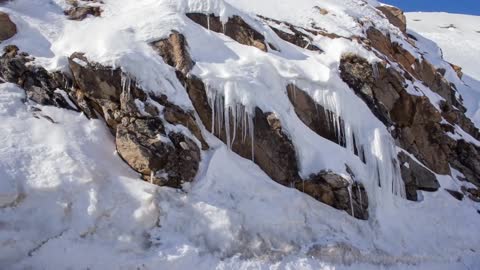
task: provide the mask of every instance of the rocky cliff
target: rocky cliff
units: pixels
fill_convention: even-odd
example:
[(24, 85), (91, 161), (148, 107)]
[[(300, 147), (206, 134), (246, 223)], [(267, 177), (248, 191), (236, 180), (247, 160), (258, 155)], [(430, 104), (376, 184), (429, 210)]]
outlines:
[[(35, 35), (20, 16), (26, 1), (0, 2), (0, 40), (3, 51), (0, 61), (0, 84), (17, 84), (25, 93), (25, 103), (34, 106), (53, 106), (81, 114), (91, 121), (102, 121), (111, 134), (119, 158), (144, 181), (157, 186), (173, 188), (188, 193), (192, 185), (201, 185), (207, 168), (223, 165), (214, 163), (210, 155), (221, 147), (256, 165), (263, 175), (287, 189), (294, 189), (324, 205), (372, 224), (382, 223), (391, 209), (384, 206), (407, 200), (422, 204), (423, 192), (445, 194), (468, 204), (480, 201), (480, 134), (476, 124), (466, 116), (467, 109), (456, 85), (461, 83), (462, 74), (459, 68), (424, 50), (424, 45), (408, 28), (403, 12), (396, 8), (378, 4), (356, 3), (362, 14), (354, 17), (329, 6), (311, 6), (308, 14), (314, 19), (304, 21), (290, 16), (278, 16), (259, 5), (258, 9), (242, 10), (248, 1), (192, 1), (159, 1), (145, 14), (150, 1), (122, 5), (107, 1), (61, 1), (44, 15), (55, 18), (52, 28), (65, 18), (61, 33), (44, 34), (51, 47), (44, 53), (25, 43)], [(313, 248), (309, 251), (320, 259), (326, 254), (321, 248)], [(33, 111), (33, 115), (57, 122), (49, 116)], [(225, 161), (225, 169), (230, 167), (233, 161)], [(344, 16), (349, 26), (340, 25)], [(445, 179), (456, 185), (445, 186)], [(163, 9), (155, 14), (154, 7)], [(152, 17), (144, 21), (139, 16)]]

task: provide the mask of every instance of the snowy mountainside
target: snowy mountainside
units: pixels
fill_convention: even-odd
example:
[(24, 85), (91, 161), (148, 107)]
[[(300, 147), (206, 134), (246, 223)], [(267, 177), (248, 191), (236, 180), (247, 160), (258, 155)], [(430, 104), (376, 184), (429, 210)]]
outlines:
[(468, 69), (464, 74), (444, 60), (437, 45), (409, 29), (402, 12), (374, 1), (341, 0), (262, 1), (232, 0), (106, 0), (100, 1), (16, 0), (0, 2), (0, 124), (3, 135), (0, 139), (0, 269), (260, 269), (474, 269), (479, 264), (480, 186), (480, 136), (476, 114), (478, 108), (469, 98), (477, 88), (468, 82)]
[(469, 116), (474, 120), (477, 125), (480, 125), (480, 114), (479, 110), (480, 100), (480, 94), (477, 89), (480, 89), (480, 72), (476, 64), (480, 57), (480, 49), (478, 45), (480, 42), (480, 17), (476, 16), (455, 14), (439, 13), (406, 13), (410, 29), (415, 31), (436, 43), (441, 49), (446, 60), (462, 67), (464, 75), (463, 80), (464, 84), (460, 84), (460, 90), (466, 105), (469, 110)]

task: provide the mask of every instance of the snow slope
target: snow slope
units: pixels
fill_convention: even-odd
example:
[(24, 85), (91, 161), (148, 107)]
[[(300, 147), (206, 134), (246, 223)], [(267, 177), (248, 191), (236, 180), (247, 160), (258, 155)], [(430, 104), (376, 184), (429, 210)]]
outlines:
[[(291, 2), (267, 0), (255, 4), (246, 0), (210, 1), (192, 0), (105, 0), (103, 18), (88, 18), (83, 22), (67, 21), (62, 13), (67, 4), (61, 0), (17, 0), (0, 8), (12, 14), (12, 19), (19, 27), (19, 34), (1, 45), (14, 44), (37, 58), (35, 62), (52, 70), (66, 70), (66, 58), (75, 51), (85, 52), (87, 57), (106, 65), (119, 66), (138, 80), (142, 87), (150, 91), (160, 91), (179, 106), (191, 109), (192, 105), (172, 71), (147, 43), (165, 37), (174, 29), (185, 34), (196, 65), (192, 72), (207, 82), (214, 93), (225, 96), (228, 104), (240, 103), (250, 110), (257, 106), (276, 113), (280, 117), (300, 154), (301, 173), (305, 175), (327, 168), (345, 174), (345, 161), (349, 163), (368, 189), (372, 207), (370, 221), (360, 221), (314, 200), (298, 191), (276, 184), (251, 161), (240, 158), (214, 137), (206, 134), (211, 150), (204, 152), (200, 172), (195, 182), (180, 191), (153, 186), (144, 182), (116, 155), (113, 139), (101, 121), (89, 121), (81, 114), (22, 102), (24, 92), (12, 84), (0, 84), (0, 205), (0, 268), (14, 269), (371, 269), (474, 269), (480, 262), (477, 205), (468, 200), (457, 201), (444, 191), (425, 194), (422, 203), (409, 202), (391, 193), (395, 177), (387, 162), (396, 152), (387, 129), (372, 114), (369, 109), (340, 79), (337, 71), (339, 56), (345, 52), (355, 52), (374, 62), (376, 57), (354, 42), (317, 37), (313, 42), (327, 53), (319, 55), (282, 42), (270, 29), (248, 14), (260, 14), (302, 25), (314, 23), (345, 36), (363, 35), (356, 21), (377, 22), (380, 29), (396, 34), (400, 32), (375, 11), (376, 1), (329, 1), (301, 0), (292, 11)], [(289, 82), (295, 82), (322, 104), (344, 118), (350, 131), (360, 134), (361, 143), (371, 146), (370, 154), (385, 165), (383, 169), (384, 189), (378, 188), (372, 174), (375, 168), (364, 165), (352, 152), (315, 135), (298, 118), (283, 91)], [(241, 45), (222, 35), (209, 32), (187, 19), (184, 12), (212, 12), (225, 18), (233, 14), (241, 14), (282, 52), (265, 53), (254, 48)], [(438, 176), (443, 188), (461, 185), (449, 176)], [(314, 10), (315, 5), (330, 10), (330, 16), (319, 16)]]
[[(409, 28), (436, 43), (438, 45), (429, 45), (434, 47), (439, 46), (444, 58), (451, 63), (461, 66), (464, 73), (463, 82), (456, 83), (464, 99), (465, 105), (469, 111), (468, 116), (472, 118), (477, 126), (480, 127), (480, 69), (478, 65), (480, 58), (480, 16), (442, 13), (406, 13)], [(438, 49), (431, 48), (430, 51), (438, 51)]]

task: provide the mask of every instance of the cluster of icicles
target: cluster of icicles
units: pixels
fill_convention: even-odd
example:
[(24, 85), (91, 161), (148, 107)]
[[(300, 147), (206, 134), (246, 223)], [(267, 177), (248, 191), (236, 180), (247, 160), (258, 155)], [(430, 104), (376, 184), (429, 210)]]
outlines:
[(323, 90), (316, 91), (315, 101), (323, 107), (327, 111), (333, 113), (333, 126), (336, 130), (336, 134), (341, 134), (344, 145), (348, 150), (358, 155), (366, 165), (371, 178), (377, 185), (383, 189), (390, 190), (392, 194), (406, 198), (406, 193), (404, 183), (401, 176), (400, 167), (397, 157), (396, 145), (390, 134), (382, 133), (380, 129), (363, 128), (361, 122), (352, 120), (349, 114), (356, 114), (354, 110), (346, 110), (344, 97), (337, 91)]
[[(222, 135), (222, 130), (225, 129), (226, 143), (227, 147), (231, 148), (236, 140), (240, 140), (244, 145), (247, 140), (250, 140), (251, 148), (251, 158), (254, 162), (255, 147), (254, 146), (254, 117), (252, 113), (247, 111), (244, 105), (237, 103), (228, 105), (225, 101), (224, 95), (221, 95), (206, 84), (205, 86), (209, 105), (213, 111), (211, 111), (212, 117), (211, 130), (212, 134), (220, 136)], [(236, 134), (238, 129), (241, 134)], [(232, 119), (233, 123), (229, 123)]]
[[(328, 126), (334, 130), (336, 135), (339, 139), (339, 144), (346, 148), (357, 156), (364, 162), (369, 175), (369, 179), (375, 182), (377, 186), (385, 190), (390, 190), (392, 194), (405, 198), (406, 196), (404, 184), (400, 172), (400, 165), (396, 157), (397, 153), (395, 143), (389, 134), (383, 134), (379, 129), (367, 130), (361, 126), (361, 123), (354, 123), (347, 114), (346, 110), (342, 110), (342, 97), (339, 97), (336, 91), (321, 90), (317, 92), (314, 99), (320, 106), (324, 109), (329, 121)], [(215, 89), (207, 84), (206, 87), (208, 102), (212, 110), (212, 134), (222, 136), (222, 131), (225, 132), (227, 147), (231, 148), (233, 144), (236, 140), (240, 140), (244, 143), (247, 139), (251, 141), (251, 145), (252, 161), (254, 158), (254, 114), (248, 111), (244, 105), (233, 102), (226, 102), (221, 90)], [(348, 191), (352, 193), (351, 188), (353, 184), (353, 179)], [(237, 134), (239, 129), (241, 134)]]

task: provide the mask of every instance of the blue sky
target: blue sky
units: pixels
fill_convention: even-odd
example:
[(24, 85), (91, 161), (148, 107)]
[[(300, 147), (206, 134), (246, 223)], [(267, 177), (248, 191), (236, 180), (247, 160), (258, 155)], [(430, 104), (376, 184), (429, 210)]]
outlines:
[(480, 15), (480, 0), (378, 0), (381, 2), (393, 5), (401, 8), (406, 11), (440, 11), (452, 13), (456, 13), (476, 15)]

